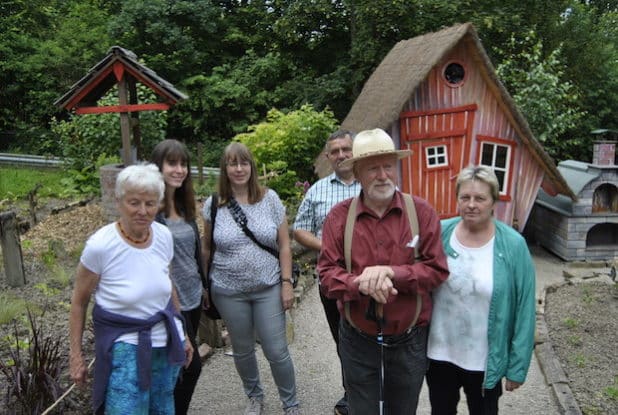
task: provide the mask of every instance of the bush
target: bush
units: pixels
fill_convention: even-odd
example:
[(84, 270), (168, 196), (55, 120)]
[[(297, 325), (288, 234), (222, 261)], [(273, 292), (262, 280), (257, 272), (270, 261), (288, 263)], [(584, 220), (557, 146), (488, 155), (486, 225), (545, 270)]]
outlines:
[(275, 109), (269, 111), (266, 121), (249, 127), (249, 132), (237, 135), (234, 139), (247, 145), (252, 151), (259, 169), (265, 168), (265, 171), (275, 173), (266, 180), (267, 185), (276, 191), (282, 199), (297, 198), (302, 196), (302, 189), (296, 186), (297, 182), (312, 181), (316, 179), (313, 167), (314, 160), (322, 149), (327, 138), (336, 128), (337, 123), (331, 110), (315, 111), (311, 105), (304, 105), (298, 110), (285, 114)]
[(117, 164), (121, 163), (120, 157), (112, 157), (102, 154), (95, 160), (94, 164), (88, 164), (79, 169), (68, 167), (66, 170), (66, 176), (60, 181), (63, 186), (63, 190), (60, 194), (63, 196), (76, 195), (87, 195), (98, 194), (100, 191), (99, 170), (101, 166), (109, 164)]
[(6, 350), (9, 350), (10, 358), (8, 362), (0, 361), (0, 370), (5, 376), (7, 383), (5, 402), (13, 413), (39, 414), (63, 394), (63, 390), (60, 384), (60, 378), (64, 362), (62, 336), (58, 333), (51, 333), (47, 336), (43, 337), (43, 329), (32, 313), (28, 309), (28, 319), (30, 326), (30, 338), (26, 341), (20, 340), (17, 322), (14, 321), (14, 335), (9, 339), (4, 339)]

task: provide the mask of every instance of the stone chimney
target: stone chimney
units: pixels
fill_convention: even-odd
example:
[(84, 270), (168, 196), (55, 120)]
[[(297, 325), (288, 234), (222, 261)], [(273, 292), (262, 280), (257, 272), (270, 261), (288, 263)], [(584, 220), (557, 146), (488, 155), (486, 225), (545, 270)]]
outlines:
[(612, 141), (595, 141), (593, 144), (593, 159), (592, 164), (597, 165), (606, 166), (615, 165), (616, 146), (616, 142)]

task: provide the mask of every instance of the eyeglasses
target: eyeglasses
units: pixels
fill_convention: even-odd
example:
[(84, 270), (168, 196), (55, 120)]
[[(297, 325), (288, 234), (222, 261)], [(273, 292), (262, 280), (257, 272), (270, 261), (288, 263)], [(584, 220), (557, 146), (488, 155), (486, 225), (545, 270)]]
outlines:
[(242, 161), (230, 161), (226, 162), (226, 166), (229, 167), (235, 167), (239, 166), (245, 168), (250, 166), (250, 162), (245, 160), (240, 160)]

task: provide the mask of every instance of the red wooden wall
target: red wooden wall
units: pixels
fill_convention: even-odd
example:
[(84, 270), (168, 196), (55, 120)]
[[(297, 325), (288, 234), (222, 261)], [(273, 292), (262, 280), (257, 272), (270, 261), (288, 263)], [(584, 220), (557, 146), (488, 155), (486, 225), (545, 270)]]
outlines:
[[(432, 69), (426, 79), (416, 89), (404, 108), (397, 126), (393, 127), (393, 134), (398, 139), (401, 148), (411, 148), (415, 153), (402, 164), (402, 190), (427, 198), (438, 210), (442, 217), (455, 216), (454, 182), (460, 169), (470, 163), (479, 164), (479, 136), (491, 137), (504, 144), (511, 144), (511, 161), (507, 178), (508, 197), (501, 197), (494, 212), (497, 218), (509, 224), (517, 224), (521, 230), (527, 220), (543, 176), (543, 172), (530, 151), (519, 139), (508, 116), (508, 110), (494, 94), (474, 57), (476, 53), (461, 42), (443, 61)], [(450, 160), (448, 168), (428, 172), (422, 159), (424, 145), (441, 142), (447, 143)], [(444, 66), (452, 61), (464, 66), (466, 73), (463, 84), (457, 87), (450, 86), (442, 77)]]

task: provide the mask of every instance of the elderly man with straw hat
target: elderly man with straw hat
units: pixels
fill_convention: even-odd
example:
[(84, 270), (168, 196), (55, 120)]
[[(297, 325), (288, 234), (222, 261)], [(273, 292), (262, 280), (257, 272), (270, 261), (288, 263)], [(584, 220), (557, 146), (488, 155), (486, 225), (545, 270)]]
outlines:
[(440, 222), (435, 210), (423, 199), (404, 194), (397, 189), (398, 160), (411, 154), (410, 150), (396, 150), (390, 135), (380, 129), (359, 132), (353, 142), (352, 157), (344, 162), (353, 166), (354, 173), (362, 188), (359, 196), (334, 205), (323, 226), (322, 247), (318, 262), (318, 270), (326, 295), (336, 300), (342, 317), (340, 323), (340, 352), (351, 415), (400, 414), (412, 414), (416, 412), (418, 398), (427, 366), (426, 348), (428, 327), (432, 309), (431, 291), (440, 285), (448, 276), (447, 264), (440, 238)]

